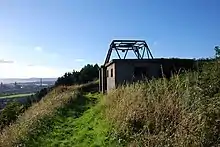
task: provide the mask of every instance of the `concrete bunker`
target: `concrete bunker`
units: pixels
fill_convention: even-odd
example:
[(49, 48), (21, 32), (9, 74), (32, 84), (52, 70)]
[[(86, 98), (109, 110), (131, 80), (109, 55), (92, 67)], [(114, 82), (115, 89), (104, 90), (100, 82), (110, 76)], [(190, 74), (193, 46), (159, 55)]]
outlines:
[[(159, 58), (153, 58), (151, 53), (146, 42), (141, 40), (113, 40), (111, 44), (104, 64), (101, 66), (99, 76), (99, 90), (104, 93), (109, 91), (114, 88), (116, 88), (120, 85), (134, 82), (142, 80), (146, 80), (154, 78), (159, 78), (164, 76), (169, 78), (173, 73), (180, 72), (184, 70), (194, 69), (194, 59), (183, 59), (173, 58), (169, 59)], [(127, 59), (126, 56), (129, 51), (133, 52), (136, 58), (137, 59)], [(118, 59), (113, 59), (110, 61), (112, 51), (116, 51), (117, 55), (118, 55)], [(122, 57), (120, 54), (120, 51), (126, 54)]]

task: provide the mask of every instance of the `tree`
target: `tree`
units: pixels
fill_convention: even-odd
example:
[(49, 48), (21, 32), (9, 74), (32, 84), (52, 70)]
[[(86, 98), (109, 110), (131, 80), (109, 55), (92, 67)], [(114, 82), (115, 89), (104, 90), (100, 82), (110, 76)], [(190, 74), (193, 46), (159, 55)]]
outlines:
[(44, 88), (42, 89), (35, 94), (35, 97), (33, 97), (36, 102), (40, 101), (44, 96), (46, 96), (49, 91), (49, 89), (48, 88)]
[(220, 57), (220, 46), (215, 46), (214, 50), (215, 48), (215, 56), (218, 60)]
[(93, 66), (94, 65), (91, 65), (89, 64), (85, 66), (81, 69), (80, 74), (80, 83), (87, 83), (94, 80), (96, 78), (98, 78), (99, 74), (99, 68), (97, 64)]
[(24, 106), (18, 102), (12, 101), (14, 102), (9, 102), (1, 112), (0, 115), (0, 132), (2, 128), (3, 130), (3, 128), (11, 123), (16, 120), (19, 114), (24, 112)]
[(95, 65), (88, 64), (82, 68), (79, 72), (74, 70), (73, 71), (72, 73), (70, 72), (65, 73), (63, 76), (58, 78), (55, 84), (55, 86), (64, 85), (70, 86), (71, 85), (78, 84), (82, 84), (87, 83), (94, 80), (98, 78), (99, 74), (99, 67), (96, 63)]

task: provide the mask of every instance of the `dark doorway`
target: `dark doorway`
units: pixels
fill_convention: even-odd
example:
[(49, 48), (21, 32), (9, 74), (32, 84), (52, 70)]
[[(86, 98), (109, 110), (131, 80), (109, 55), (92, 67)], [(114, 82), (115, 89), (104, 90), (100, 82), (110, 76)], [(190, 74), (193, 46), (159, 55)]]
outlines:
[(146, 67), (135, 67), (134, 70), (134, 76), (136, 80), (141, 80), (142, 79), (149, 78), (148, 75), (148, 68)]

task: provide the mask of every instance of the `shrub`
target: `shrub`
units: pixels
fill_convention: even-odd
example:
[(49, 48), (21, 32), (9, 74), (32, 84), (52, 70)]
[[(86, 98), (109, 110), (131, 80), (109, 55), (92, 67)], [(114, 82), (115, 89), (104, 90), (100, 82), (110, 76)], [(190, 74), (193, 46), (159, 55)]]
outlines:
[(215, 95), (220, 93), (220, 62), (219, 62), (220, 60), (215, 60), (217, 61), (208, 62), (204, 63), (202, 67), (202, 71), (199, 75), (199, 87), (203, 89), (203, 92), (201, 92), (205, 95), (203, 96), (207, 96), (211, 97), (215, 96)]
[(22, 113), (24, 110), (24, 106), (21, 104), (17, 102), (9, 102), (6, 106), (0, 113), (0, 131), (6, 126), (13, 122), (17, 119), (18, 115)]

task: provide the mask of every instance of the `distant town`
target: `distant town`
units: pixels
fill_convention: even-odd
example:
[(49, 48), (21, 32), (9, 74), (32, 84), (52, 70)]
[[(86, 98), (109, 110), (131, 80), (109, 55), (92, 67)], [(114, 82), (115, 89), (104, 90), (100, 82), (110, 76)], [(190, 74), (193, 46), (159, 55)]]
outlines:
[(35, 93), (41, 89), (46, 87), (54, 85), (56, 78), (33, 78), (29, 79), (0, 79), (0, 95), (4, 95), (19, 94)]
[(54, 78), (32, 78), (30, 79), (0, 79), (0, 112), (6, 106), (8, 102), (15, 101), (22, 103), (26, 103), (28, 97), (35, 94), (37, 92), (44, 88), (46, 88), (54, 85), (56, 80), (58, 79)]

